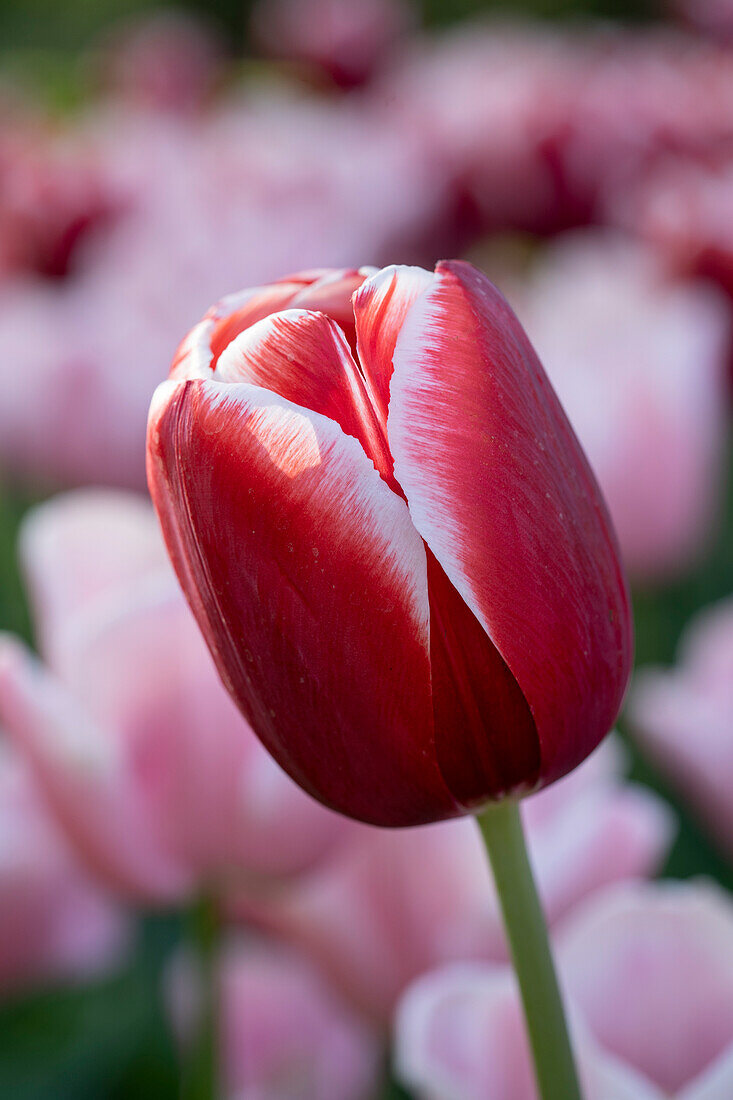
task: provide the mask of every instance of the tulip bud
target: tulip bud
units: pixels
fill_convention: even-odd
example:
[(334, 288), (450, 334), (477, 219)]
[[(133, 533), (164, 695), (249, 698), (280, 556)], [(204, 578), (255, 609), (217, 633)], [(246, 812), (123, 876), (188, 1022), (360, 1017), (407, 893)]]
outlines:
[(416, 268), (309, 273), (223, 300), (188, 335), (151, 407), (148, 437), (149, 484), (175, 568), (225, 683), (262, 742), (296, 781), (319, 800), (350, 816), (385, 826), (414, 825), (475, 811), (490, 800), (529, 792), (558, 778), (579, 763), (606, 734), (617, 714), (627, 682), (632, 645), (628, 595), (612, 527), (594, 477), (527, 338), (501, 294), (471, 265), (449, 261), (432, 273)]

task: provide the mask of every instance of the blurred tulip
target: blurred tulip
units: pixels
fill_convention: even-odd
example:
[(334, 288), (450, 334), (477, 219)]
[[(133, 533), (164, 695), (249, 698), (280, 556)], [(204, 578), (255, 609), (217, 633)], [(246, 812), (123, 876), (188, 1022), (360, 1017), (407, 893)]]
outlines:
[(144, 488), (145, 417), (152, 393), (183, 332), (228, 286), (277, 278), (283, 270), (318, 264), (350, 265), (363, 256), (379, 261), (392, 254), (410, 255), (432, 225), (443, 198), (443, 180), (429, 171), (423, 144), (412, 134), (387, 128), (360, 102), (327, 101), (268, 89), (219, 101), (210, 112), (188, 118), (112, 103), (90, 112), (69, 134), (68, 140), (99, 165), (119, 204), (99, 232), (85, 234), (75, 250), (73, 272), (58, 284), (39, 278), (9, 281), (0, 288), (0, 386), (0, 464), (15, 477), (54, 485), (88, 483)]
[[(396, 1019), (396, 1070), (399, 1078), (418, 1100), (539, 1100), (515, 980), (508, 969), (477, 964), (462, 964), (428, 974), (409, 988), (400, 1004)], [(573, 1028), (574, 1047), (585, 1100), (664, 1100), (663, 1095), (624, 1066), (602, 1053), (575, 1020)]]
[(733, 159), (724, 147), (720, 154), (704, 163), (670, 158), (633, 188), (617, 198), (609, 208), (609, 217), (650, 242), (672, 273), (704, 277), (718, 284), (728, 298), (733, 298), (733, 231), (730, 227), (733, 187)]
[(373, 101), (382, 112), (384, 126), (404, 125), (422, 139), (432, 159), (434, 172), (447, 178), (454, 209), (458, 247), (463, 247), (472, 233), (511, 229), (550, 232), (577, 221), (576, 209), (568, 206), (556, 165), (556, 149), (573, 109), (578, 67), (583, 58), (568, 37), (531, 25), (474, 21), (438, 35), (417, 39), (407, 53), (399, 57), (374, 88)]
[(117, 199), (101, 167), (89, 153), (84, 153), (64, 141), (34, 118), (21, 116), (4, 125), (0, 118), (0, 290), (9, 277), (32, 273), (48, 278), (57, 279), (67, 275), (73, 267), (81, 245), (89, 234), (105, 224), (115, 210)]
[[(726, 1100), (733, 1092), (733, 917), (730, 899), (716, 888), (697, 884), (663, 883), (622, 885), (592, 899), (558, 938), (558, 962), (571, 1009), (579, 1059), (589, 1100)], [(438, 1100), (492, 1096), (496, 1100), (536, 1100), (515, 986), (510, 972), (479, 965), (464, 965), (429, 974), (408, 990), (399, 1008), (397, 1027), (397, 1060), (404, 1080), (416, 1088), (417, 1096)]]
[(185, 113), (202, 106), (214, 83), (221, 52), (220, 44), (213, 32), (203, 21), (181, 11), (160, 10), (150, 15), (144, 15), (114, 28), (102, 44), (97, 62), (100, 78), (114, 95), (144, 107)]
[(153, 513), (143, 500), (120, 493), (81, 492), (55, 499), (32, 512), (23, 532), (22, 549), (37, 617), (41, 647), (50, 667), (46, 672), (19, 643), (7, 638), (0, 649), (0, 719), (35, 771), (54, 814), (90, 867), (115, 888), (148, 901), (181, 901), (197, 890), (219, 890), (257, 884), (311, 866), (343, 835), (347, 824), (304, 796), (264, 752), (224, 692), (167, 563)]
[[(226, 1100), (367, 1100), (375, 1095), (381, 1066), (381, 1050), (377, 1037), (328, 986), (311, 964), (294, 952), (258, 941), (232, 939), (224, 948), (219, 968), (222, 1072)], [(170, 975), (169, 989), (172, 1012), (182, 1044), (189, 1040), (196, 1016), (196, 975), (188, 958), (179, 956)]]
[(517, 300), (518, 311), (590, 461), (607, 500), (628, 569), (637, 579), (654, 580), (689, 567), (709, 539), (720, 506), (725, 436), (726, 352), (730, 324), (724, 303), (709, 286), (669, 281), (652, 251), (610, 233), (595, 231), (562, 238), (544, 254)]
[(733, 767), (733, 599), (728, 599), (702, 611), (687, 629), (680, 644), (678, 665), (675, 669), (644, 668), (635, 677), (629, 702), (628, 716), (636, 737), (658, 767), (674, 784), (727, 849), (733, 853), (733, 805), (729, 794)]
[(730, 41), (733, 37), (733, 3), (729, 0), (669, 0), (669, 5), (673, 14), (677, 14), (686, 24), (699, 31), (710, 35), (716, 40), (725, 40)]
[[(498, 900), (485, 867), (485, 856), (480, 839), (470, 822), (461, 821), (395, 833), (372, 829), (359, 830), (327, 865), (300, 879), (296, 887), (243, 907), (243, 916), (305, 950), (361, 1010), (384, 1022), (408, 983), (431, 968), (453, 960), (486, 959), (505, 963), (507, 955)], [(611, 882), (653, 873), (661, 863), (671, 838), (672, 821), (663, 804), (647, 791), (622, 783), (619, 745), (608, 741), (571, 775), (526, 802), (522, 809), (534, 868), (547, 919), (554, 924), (591, 893)]]
[(92, 884), (70, 850), (47, 811), (29, 769), (3, 738), (0, 744), (0, 997), (27, 985), (44, 982), (84, 978), (119, 961), (127, 944), (127, 923), (120, 911)]
[(254, 6), (251, 17), (251, 29), (256, 42), (271, 57), (302, 63), (324, 73), (339, 86), (349, 88), (365, 83), (413, 22), (412, 8), (408, 0), (260, 0)]
[(577, 56), (569, 114), (555, 150), (556, 168), (568, 201), (589, 220), (604, 221), (606, 208), (670, 157), (704, 161), (730, 145), (733, 138), (733, 113), (729, 107), (733, 96), (733, 68), (728, 50), (663, 27), (643, 31), (609, 26), (574, 39)]
[(631, 625), (625, 582), (603, 502), (587, 463), (528, 340), (500, 293), (469, 263), (440, 263), (435, 273), (416, 268), (305, 274), (224, 299), (187, 337), (174, 360), (172, 379), (156, 391), (149, 422), (149, 483), (176, 570), (225, 683), (267, 748), (303, 788), (337, 810), (371, 823), (397, 827), (465, 814), (493, 799), (546, 785), (578, 765), (608, 731), (617, 714), (630, 669)]
[(729, 896), (713, 884), (667, 883), (625, 885), (593, 900), (567, 928), (558, 945), (559, 964), (569, 996), (603, 1049), (644, 1076), (666, 1096), (682, 1100), (713, 1100), (733, 1095), (733, 907)]

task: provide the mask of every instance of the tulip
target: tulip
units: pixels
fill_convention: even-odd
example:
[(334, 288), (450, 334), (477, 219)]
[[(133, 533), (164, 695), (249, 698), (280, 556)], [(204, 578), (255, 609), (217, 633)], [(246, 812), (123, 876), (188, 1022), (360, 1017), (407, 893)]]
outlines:
[[(729, 897), (709, 883), (628, 883), (595, 896), (557, 935), (558, 964), (568, 998), (588, 1100), (725, 1100), (733, 1094), (733, 909)], [(515, 986), (508, 971), (482, 964), (463, 964), (427, 974), (406, 991), (397, 1013), (396, 1058), (401, 1077), (422, 1100), (480, 1099), (535, 1100), (526, 1045), (523, 1041)]]
[(0, 640), (0, 720), (37, 779), (53, 816), (91, 872), (121, 894), (151, 904), (185, 904), (202, 891), (217, 895), (242, 887), (260, 888), (314, 865), (339, 842), (349, 825), (304, 795), (275, 764), (245, 725), (221, 685), (167, 561), (153, 511), (145, 500), (122, 492), (80, 491), (53, 499), (29, 513), (21, 534), (21, 557), (29, 579), (43, 664), (11, 637)]
[[(224, 1098), (235, 1100), (364, 1100), (377, 1094), (381, 1057), (379, 1038), (339, 997), (310, 962), (294, 951), (254, 939), (230, 938), (225, 944), (216, 970), (220, 999), (220, 1025), (218, 1034)], [(168, 981), (169, 1007), (182, 1045), (189, 1044), (198, 1009), (199, 990), (189, 956), (176, 957)]]
[[(537, 1100), (527, 1045), (522, 1030), (516, 986), (509, 971), (504, 968), (464, 963), (438, 970), (415, 982), (406, 992), (397, 1011), (395, 1029), (395, 1058), (397, 1075), (417, 1100), (513, 1100)], [(621, 1065), (600, 1050), (576, 1018), (573, 1029), (585, 1100), (664, 1100), (662, 1095), (627, 1066)]]
[(84, 979), (119, 962), (128, 943), (129, 926), (124, 915), (88, 876), (45, 807), (43, 797), (30, 769), (3, 736), (0, 750), (0, 997), (40, 982)]
[(681, 1100), (712, 1100), (733, 1095), (733, 905), (728, 894), (715, 884), (699, 881), (625, 884), (593, 899), (586, 909), (576, 914), (558, 942), (558, 961), (568, 993), (599, 1044), (609, 1054), (640, 1074), (665, 1096)]
[(413, 23), (413, 10), (407, 0), (276, 0), (260, 0), (254, 6), (251, 17), (252, 36), (266, 55), (302, 65), (329, 79), (343, 89), (365, 84)]
[(522, 990), (543, 1100), (576, 1100), (580, 1094), (542, 916), (515, 802), (488, 809), (489, 804), (545, 786), (575, 767), (606, 734), (620, 706), (630, 666), (631, 630), (627, 591), (610, 522), (590, 469), (530, 344), (508, 305), (488, 280), (469, 264), (441, 263), (433, 274), (418, 268), (307, 273), (230, 297), (213, 308), (180, 346), (168, 381), (154, 395), (148, 430), (148, 477), (171, 558), (224, 682), (266, 747), (301, 786), (330, 807), (368, 823), (403, 827), (476, 812), (493, 869)]
[[(74, 248), (71, 266), (64, 281), (11, 276), (0, 286), (0, 467), (15, 477), (46, 485), (100, 484), (145, 489), (145, 418), (151, 395), (180, 336), (212, 299), (241, 278), (255, 283), (314, 262), (342, 265), (367, 252), (378, 260), (424, 236), (442, 199), (442, 180), (427, 170), (425, 151), (413, 133), (394, 133), (360, 103), (328, 102), (311, 97), (248, 93), (245, 100), (230, 98), (196, 119), (132, 108), (128, 99), (86, 113), (82, 124), (69, 119), (61, 137), (72, 169), (68, 186), (71, 214), (86, 202), (85, 164), (96, 166), (91, 182), (111, 211), (105, 218), (94, 217)], [(18, 179), (18, 200), (6, 206), (0, 193), (0, 269), (4, 250), (35, 249), (36, 219), (45, 253), (47, 219), (55, 219), (56, 168), (46, 153), (33, 173), (10, 163), (6, 176)], [(129, 333), (135, 332), (135, 354), (130, 356)], [(29, 221), (20, 207), (31, 205)]]
[(158, 389), (151, 409), (148, 442), (149, 483), (171, 557), (225, 683), (262, 742), (298, 783), (330, 807), (385, 827), (416, 824), (468, 813), (493, 800), (543, 787), (576, 766), (607, 733), (618, 711), (630, 669), (631, 631), (627, 592), (610, 523), (590, 469), (528, 341), (505, 301), (486, 278), (466, 263), (441, 263), (434, 274), (414, 268), (305, 274), (223, 300), (187, 337), (175, 358), (171, 379)]
[(731, 716), (733, 712), (733, 599), (729, 598), (704, 609), (687, 627), (680, 642), (678, 663), (675, 668), (644, 667), (635, 675), (629, 701), (629, 720), (638, 743), (694, 810), (726, 850), (733, 854), (733, 808), (730, 791), (730, 779), (733, 774), (733, 741), (731, 737)]

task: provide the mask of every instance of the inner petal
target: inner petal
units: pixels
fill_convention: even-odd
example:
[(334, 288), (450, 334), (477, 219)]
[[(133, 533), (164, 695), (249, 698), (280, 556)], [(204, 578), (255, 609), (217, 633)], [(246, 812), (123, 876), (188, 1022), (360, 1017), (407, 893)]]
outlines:
[(386, 441), (368, 397), (362, 376), (353, 358), (344, 334), (336, 323), (323, 313), (299, 309), (290, 309), (266, 317), (241, 332), (219, 356), (215, 374), (217, 380), (227, 382), (246, 382), (270, 390), (295, 404), (325, 416), (339, 424), (345, 433), (358, 439), (383, 479), (393, 488), (398, 490), (392, 474), (393, 465)]
[(212, 355), (211, 367), (215, 368), (220, 355), (237, 335), (269, 314), (287, 308), (303, 286), (296, 278), (245, 292), (232, 302), (233, 309), (220, 319), (211, 333), (210, 344)]
[(526, 700), (514, 677), (486, 632), (448, 578), (426, 544), (430, 609), (430, 641), (436, 750), (438, 761), (447, 784), (460, 804), (470, 810), (484, 803), (488, 791), (495, 797), (531, 789), (539, 772), (540, 754), (536, 725)]

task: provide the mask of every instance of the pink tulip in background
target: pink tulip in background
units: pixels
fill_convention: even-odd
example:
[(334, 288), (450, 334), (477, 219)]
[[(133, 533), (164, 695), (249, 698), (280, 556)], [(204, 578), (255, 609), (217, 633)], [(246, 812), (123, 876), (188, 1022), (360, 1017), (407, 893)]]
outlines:
[(264, 752), (223, 690), (166, 560), (155, 518), (146, 501), (125, 493), (81, 491), (43, 504), (27, 519), (21, 542), (45, 667), (14, 639), (3, 640), (0, 650), (0, 720), (32, 768), (57, 821), (91, 869), (112, 886), (139, 899), (156, 902), (184, 901), (204, 885), (215, 891), (257, 885), (312, 865), (347, 831), (349, 825), (302, 794)]
[(254, 6), (251, 17), (252, 36), (264, 53), (272, 57), (312, 67), (341, 87), (348, 88), (363, 84), (394, 50), (414, 21), (410, 0), (260, 0)]
[[(593, 899), (558, 931), (556, 939), (559, 970), (570, 1005), (579, 1057), (590, 1100), (727, 1100), (733, 1093), (733, 905), (722, 889), (703, 883), (636, 883), (615, 887)], [(463, 965), (428, 975), (406, 992), (397, 1016), (397, 1061), (404, 1080), (415, 1087), (420, 1100), (481, 1100), (536, 1100), (516, 993), (510, 973), (496, 968)]]
[(673, 784), (727, 850), (733, 854), (733, 807), (730, 784), (733, 773), (733, 599), (728, 599), (703, 610), (688, 626), (679, 645), (677, 666), (670, 669), (644, 667), (636, 674), (629, 700), (628, 719), (640, 746)]
[[(352, 1002), (374, 1019), (386, 1022), (403, 988), (420, 974), (449, 960), (482, 959), (503, 962), (507, 957), (497, 897), (485, 867), (485, 855), (472, 822), (463, 821), (400, 832), (359, 828), (329, 863), (271, 898), (244, 905), (241, 911), (253, 922), (306, 950)], [(648, 791), (622, 782), (622, 758), (618, 742), (606, 742), (572, 775), (523, 804), (523, 812), (535, 871), (547, 918), (555, 924), (587, 896), (610, 882), (652, 874), (660, 865), (672, 837), (673, 821), (665, 806)]]
[[(221, 1027), (220, 1036), (224, 1100), (370, 1100), (376, 1093), (383, 1055), (380, 1037), (344, 1003), (310, 961), (293, 951), (255, 938), (231, 937), (224, 944), (218, 970)], [(182, 1043), (189, 1041), (196, 1013), (195, 974), (187, 957), (176, 958), (169, 979), (169, 997), (172, 1014)]]
[[(144, 488), (145, 418), (151, 395), (183, 334), (211, 302), (244, 280), (254, 285), (300, 267), (378, 262), (396, 253), (409, 256), (424, 246), (425, 234), (443, 208), (445, 179), (431, 170), (423, 143), (405, 125), (386, 128), (360, 100), (345, 104), (297, 94), (286, 86), (266, 92), (254, 88), (220, 99), (207, 111), (191, 116), (135, 107), (126, 96), (96, 106), (50, 138), (46, 158), (71, 157), (73, 164), (92, 164), (95, 202), (97, 189), (111, 214), (76, 243), (67, 278), (53, 281), (32, 272), (0, 283), (0, 386), (0, 466), (13, 477), (50, 485), (88, 483)], [(30, 213), (36, 220), (47, 215), (42, 190)], [(98, 207), (85, 196), (84, 218), (91, 219)], [(31, 203), (35, 193), (23, 184), (22, 199)]]
[(729, 0), (668, 0), (671, 13), (679, 16), (681, 20), (694, 29), (712, 36), (718, 41), (722, 39), (729, 41), (733, 38), (733, 3)]
[(446, 246), (450, 251), (476, 232), (513, 228), (548, 232), (576, 219), (576, 211), (565, 207), (564, 183), (557, 173), (555, 147), (573, 109), (576, 73), (581, 57), (566, 37), (520, 24), (476, 23), (463, 24), (448, 33), (416, 38), (408, 52), (400, 56), (373, 88), (372, 100), (385, 126), (395, 125), (395, 118), (421, 136), (435, 171), (449, 181), (455, 239), (448, 236)]
[(733, 189), (733, 159), (726, 152), (701, 163), (669, 159), (628, 193), (616, 197), (610, 211), (612, 218), (650, 243), (671, 272), (686, 275), (699, 275), (717, 283), (730, 300), (733, 296), (733, 232), (731, 228), (731, 208)]
[[(422, 978), (407, 990), (396, 1015), (395, 1072), (417, 1100), (533, 1100), (538, 1099), (515, 980), (509, 968), (462, 964), (439, 970)], [(574, 1049), (585, 1100), (663, 1100), (662, 1095), (631, 1070), (603, 1053), (575, 1018), (572, 1029)]]
[(563, 237), (540, 256), (529, 278), (514, 297), (516, 308), (587, 454), (609, 506), (626, 564), (635, 579), (651, 581), (689, 568), (712, 539), (722, 500), (726, 429), (727, 356), (730, 326), (727, 308), (714, 289), (701, 284), (670, 279), (655, 254), (648, 248), (606, 231), (591, 231)]
[(88, 877), (72, 850), (59, 833), (26, 762), (14, 752), (3, 736), (0, 746), (0, 999), (23, 988), (61, 980), (83, 981), (119, 962), (129, 944), (127, 919)]
[(192, 15), (174, 8), (141, 15), (113, 27), (99, 47), (93, 59), (99, 82), (108, 93), (141, 107), (184, 114), (202, 108), (208, 96), (213, 93), (215, 81), (221, 75), (223, 46), (208, 24)]

